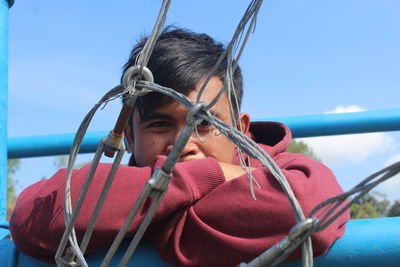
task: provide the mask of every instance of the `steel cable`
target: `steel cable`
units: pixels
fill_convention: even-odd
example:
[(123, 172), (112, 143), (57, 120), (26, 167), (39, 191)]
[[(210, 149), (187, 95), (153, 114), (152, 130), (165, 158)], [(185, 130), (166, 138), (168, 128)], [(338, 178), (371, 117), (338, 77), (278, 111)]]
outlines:
[[(83, 255), (89, 241), (99, 212), (119, 163), (115, 162), (116, 167), (110, 172), (100, 198), (83, 241), (80, 248), (77, 241), (74, 225), (100, 159), (103, 147), (98, 147), (99, 155), (95, 159), (86, 179), (73, 209), (71, 199), (71, 183), (72, 171), (82, 140), (93, 117), (99, 107), (120, 96), (131, 98), (133, 107), (136, 98), (141, 96), (146, 90), (153, 91), (169, 96), (187, 108), (191, 117), (188, 123), (186, 130), (177, 141), (162, 170), (161, 174), (155, 173), (148, 182), (152, 183), (158, 179), (162, 179), (160, 184), (149, 184), (149, 187), (142, 191), (114, 242), (103, 262), (103, 266), (107, 266), (111, 260), (126, 232), (131, 222), (139, 210), (144, 199), (150, 195), (154, 196), (156, 205), (150, 208), (150, 212), (146, 216), (119, 266), (125, 266), (134, 251), (165, 193), (170, 174), (175, 165), (189, 137), (196, 130), (196, 125), (201, 119), (210, 123), (236, 145), (239, 150), (254, 158), (258, 159), (271, 173), (280, 184), (292, 207), (295, 218), (297, 222), (296, 228), (312, 218), (312, 223), (307, 224), (307, 228), (302, 228), (296, 232), (296, 239), (291, 232), (287, 239), (283, 240), (284, 248), (267, 250), (264, 255), (272, 266), (277, 264), (302, 243), (303, 266), (312, 266), (312, 251), (310, 235), (314, 232), (323, 230), (345, 211), (352, 204), (374, 187), (385, 180), (400, 172), (400, 163), (395, 164), (369, 177), (350, 191), (325, 201), (317, 206), (305, 217), (301, 207), (283, 173), (270, 156), (252, 140), (242, 133), (211, 114), (210, 108), (215, 105), (224, 93), (228, 95), (229, 101), (233, 93), (234, 104), (230, 100), (230, 110), (232, 116), (239, 110), (239, 105), (234, 88), (233, 76), (239, 60), (250, 34), (255, 28), (256, 20), (262, 1), (253, 0), (245, 12), (235, 31), (233, 37), (199, 89), (196, 102), (190, 101), (186, 96), (171, 89), (146, 81), (140, 81), (144, 68), (147, 64), (158, 37), (164, 25), (170, 1), (164, 0), (152, 32), (136, 61), (139, 71), (132, 77), (129, 84), (117, 86), (104, 95), (102, 99), (91, 109), (82, 122), (77, 132), (71, 149), (66, 180), (64, 217), (66, 228), (56, 254), (57, 265), (73, 264), (75, 256), (79, 265), (87, 266)], [(201, 97), (208, 82), (215, 73), (223, 60), (227, 60), (226, 76), (224, 81), (224, 85), (215, 97), (208, 103), (200, 103)], [(69, 239), (71, 247), (63, 259), (61, 256)], [(250, 192), (255, 199), (252, 179), (249, 175)], [(348, 197), (358, 193), (358, 195), (346, 203)], [(262, 262), (260, 257), (256, 264), (247, 266), (256, 266)]]

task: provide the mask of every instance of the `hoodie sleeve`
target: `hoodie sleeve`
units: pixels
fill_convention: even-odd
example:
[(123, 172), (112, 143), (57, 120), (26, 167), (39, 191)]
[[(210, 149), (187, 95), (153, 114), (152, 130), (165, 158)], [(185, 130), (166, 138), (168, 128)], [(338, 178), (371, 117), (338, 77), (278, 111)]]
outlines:
[[(165, 220), (155, 224), (147, 237), (157, 244), (161, 255), (175, 266), (235, 266), (241, 262), (248, 262), (285, 237), (291, 228), (296, 224), (293, 212), (288, 200), (277, 181), (266, 168), (258, 168), (251, 173), (257, 180), (261, 187), (255, 187), (256, 201), (251, 197), (248, 177), (244, 175), (236, 179), (221, 184), (182, 212), (179, 218)], [(300, 154), (280, 153), (274, 158), (288, 180), (306, 216), (320, 202), (343, 192), (332, 173), (327, 167)], [(314, 255), (318, 256), (326, 252), (332, 243), (343, 235), (345, 229), (344, 224), (349, 218), (348, 211), (330, 225), (327, 229), (312, 235)], [(300, 250), (297, 250), (289, 259), (300, 259)], [(160, 234), (166, 230), (170, 229), (168, 235)]]
[[(51, 178), (37, 182), (24, 190), (19, 196), (10, 221), (10, 229), (13, 239), (18, 250), (35, 258), (49, 262), (54, 262), (54, 256), (65, 228), (64, 222), (63, 211), (65, 188), (66, 169), (61, 169)], [(158, 156), (153, 167), (138, 168), (134, 167), (120, 166), (112, 184), (99, 217), (87, 251), (91, 252), (111, 243), (123, 224), (139, 193), (155, 168), (162, 166), (166, 157)], [(217, 161), (209, 158), (193, 162), (178, 163), (175, 167), (169, 188), (159, 209), (153, 221), (156, 222), (176, 214), (180, 216), (179, 210), (185, 210), (220, 184), (225, 182), (223, 173)], [(96, 204), (105, 180), (112, 164), (100, 164), (97, 169), (91, 185), (75, 225), (79, 241), (82, 238)], [(71, 181), (72, 203), (76, 202), (80, 189), (83, 184), (91, 165), (87, 165), (82, 168), (74, 171)], [(146, 213), (149, 202), (147, 201), (129, 229), (127, 237), (132, 237), (139, 224)]]

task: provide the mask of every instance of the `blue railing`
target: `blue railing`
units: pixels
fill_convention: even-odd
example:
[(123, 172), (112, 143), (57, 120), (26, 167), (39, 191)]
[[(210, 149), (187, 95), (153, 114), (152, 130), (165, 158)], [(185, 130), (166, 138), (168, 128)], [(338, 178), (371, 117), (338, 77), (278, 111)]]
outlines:
[[(276, 118), (272, 118), (260, 119), (260, 121), (277, 121), (286, 124), (291, 130), (294, 137), (302, 137), (321, 136), (346, 134), (391, 131), (400, 130), (400, 109), (389, 109), (385, 110), (381, 110), (333, 114), (325, 114)], [(69, 154), (70, 149), (74, 136), (73, 132), (68, 134), (46, 135), (41, 136), (21, 137), (10, 138), (8, 141), (8, 158), (15, 158)], [(103, 137), (107, 135), (107, 131), (99, 131), (97, 132), (89, 132), (84, 139), (81, 148), (81, 153), (88, 153), (95, 152), (98, 144)]]

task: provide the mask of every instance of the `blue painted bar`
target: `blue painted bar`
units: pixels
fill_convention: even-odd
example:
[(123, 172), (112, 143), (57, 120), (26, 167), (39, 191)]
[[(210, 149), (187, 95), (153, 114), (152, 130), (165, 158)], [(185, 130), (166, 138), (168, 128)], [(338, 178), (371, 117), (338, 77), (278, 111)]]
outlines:
[[(281, 122), (289, 126), (292, 131), (294, 137), (305, 137), (361, 133), (391, 131), (400, 130), (400, 109), (389, 109), (385, 110), (381, 110), (357, 112), (350, 113), (313, 115), (263, 119), (257, 121), (276, 121)], [(8, 153), (8, 158), (17, 158), (68, 154), (73, 140), (74, 134), (47, 135), (41, 136), (10, 138), (8, 144), (9, 148)], [(81, 152), (86, 153), (95, 152), (97, 145), (102, 138), (107, 135), (107, 131), (101, 131), (97, 132), (89, 132), (82, 143)]]
[(400, 109), (387, 109), (385, 110), (379, 110), (345, 113), (324, 114), (301, 116), (262, 119), (259, 121), (276, 121), (281, 122), (289, 126), (293, 134), (293, 138), (334, 135), (350, 134), (376, 132), (393, 131), (400, 130)]
[[(355, 266), (372, 267), (380, 266), (391, 267), (400, 266), (400, 217), (392, 217), (390, 218), (380, 218), (372, 219), (352, 220), (347, 223), (347, 228), (343, 237), (335, 242), (326, 254), (315, 259), (315, 266), (332, 267), (351, 267)], [(278, 265), (284, 267), (290, 267), (301, 266), (300, 262), (292, 262)]]
[[(46, 135), (40, 136), (22, 137), (10, 138), (8, 144), (9, 149), (8, 154), (8, 158), (18, 158), (42, 156), (69, 154), (72, 143), (75, 135), (73, 132), (69, 134)], [(101, 131), (97, 132), (88, 132), (83, 141), (80, 151), (82, 153), (88, 153), (95, 152), (99, 143), (108, 133), (107, 131)]]
[[(347, 223), (347, 229), (343, 237), (335, 242), (326, 254), (315, 259), (314, 266), (329, 267), (351, 267), (355, 266), (372, 267), (380, 266), (391, 267), (400, 266), (400, 217), (387, 218), (352, 220)], [(12, 241), (4, 239), (0, 241), (0, 258), (3, 263), (9, 263), (1, 266), (10, 267), (28, 266), (43, 267), (51, 267), (56, 265), (44, 263), (34, 259), (17, 251)], [(128, 265), (129, 266), (158, 266), (167, 267), (169, 265), (160, 259), (154, 246), (143, 240)], [(107, 247), (86, 257), (89, 266), (98, 266), (105, 254)], [(123, 253), (130, 241), (126, 241), (117, 252), (115, 260), (122, 258)], [(286, 262), (278, 265), (282, 267), (296, 267), (301, 266), (301, 262)], [(114, 261), (110, 266), (116, 266), (118, 261)]]
[(0, 222), (5, 221), (6, 217), (7, 207), (6, 209), (7, 185), (7, 120), (7, 114), (8, 86), (8, 18), (9, 6), (8, 2), (4, 0), (0, 0)]
[[(0, 240), (5, 239), (3, 238), (8, 238), (6, 237), (10, 234), (9, 231), (9, 223), (4, 221), (3, 221), (1, 222), (0, 223)], [(0, 263), (2, 259), (0, 256)]]

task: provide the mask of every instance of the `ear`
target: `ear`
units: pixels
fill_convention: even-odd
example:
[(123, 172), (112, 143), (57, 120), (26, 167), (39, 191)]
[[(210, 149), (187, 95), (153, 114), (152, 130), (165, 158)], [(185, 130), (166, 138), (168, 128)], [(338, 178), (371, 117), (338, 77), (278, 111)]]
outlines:
[(237, 129), (245, 134), (247, 134), (249, 132), (250, 124), (250, 115), (247, 113), (241, 113), (237, 122)]
[(133, 132), (131, 126), (128, 124), (127, 124), (124, 130), (125, 138), (127, 145), (127, 149), (129, 153), (132, 153), (133, 151)]

